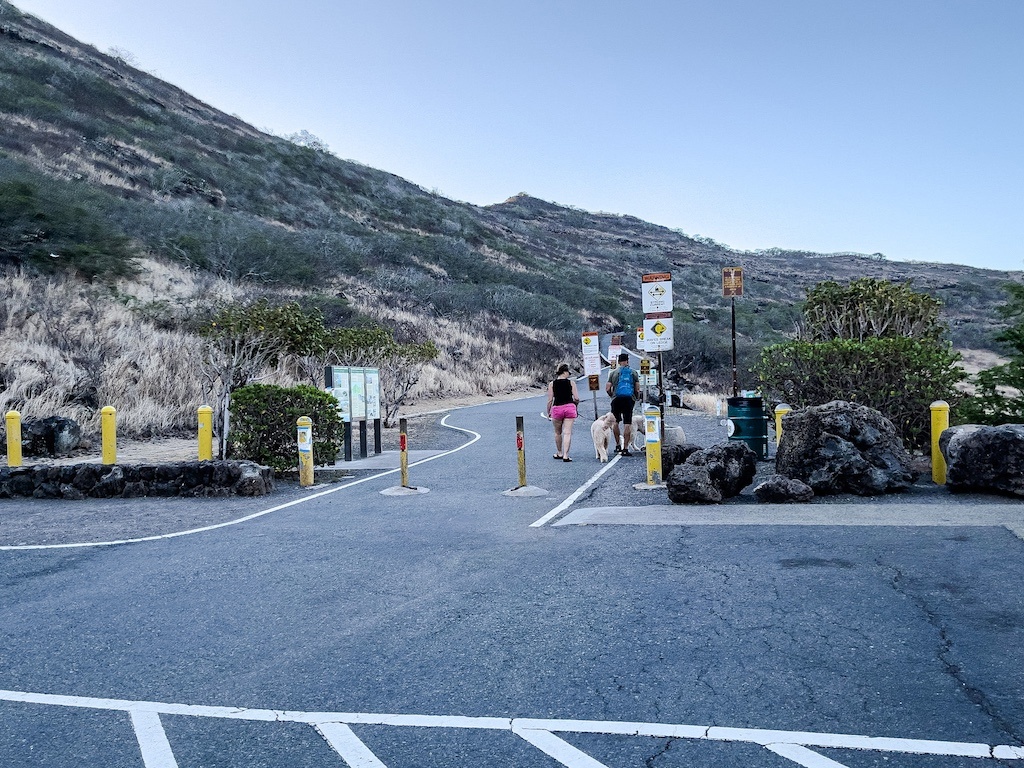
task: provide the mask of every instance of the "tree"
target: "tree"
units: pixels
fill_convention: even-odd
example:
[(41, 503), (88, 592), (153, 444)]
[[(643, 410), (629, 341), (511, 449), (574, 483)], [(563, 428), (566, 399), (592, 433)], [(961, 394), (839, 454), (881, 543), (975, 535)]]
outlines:
[(843, 398), (874, 408), (891, 420), (910, 447), (922, 447), (928, 443), (930, 426), (929, 404), (940, 399), (955, 405), (961, 397), (955, 386), (967, 376), (957, 365), (960, 357), (942, 337), (944, 328), (938, 319), (940, 301), (912, 290), (909, 284), (895, 285), (882, 280), (862, 279), (845, 286), (829, 281), (810, 289), (803, 310), (802, 338), (766, 347), (754, 368), (768, 397), (800, 408)]
[(378, 363), (380, 368), (381, 399), (384, 412), (384, 426), (392, 426), (401, 407), (405, 402), (409, 393), (418, 381), (424, 365), (438, 356), (438, 350), (435, 344), (429, 340), (420, 344), (412, 343), (405, 344), (393, 343), (383, 351)]
[(226, 457), (230, 422), (230, 395), (239, 388), (257, 380), (275, 366), (282, 355), (293, 352), (303, 344), (311, 327), (316, 332), (317, 324), (294, 302), (279, 306), (272, 305), (266, 298), (250, 302), (228, 304), (217, 309), (210, 318), (200, 325), (199, 334), (206, 339), (203, 361), (203, 373), (214, 393), (214, 411), (220, 438), (219, 453), (221, 458)]
[(979, 372), (972, 381), (975, 386), (975, 396), (966, 400), (961, 410), (963, 420), (974, 423), (989, 424), (1024, 423), (1024, 284), (1008, 283), (1003, 287), (1009, 295), (1008, 302), (997, 310), (1012, 324), (996, 336), (995, 340), (1009, 348), (1011, 359), (1007, 363)]
[(435, 344), (430, 340), (420, 343), (401, 343), (396, 341), (391, 331), (376, 326), (363, 328), (337, 328), (328, 332), (326, 341), (330, 364), (376, 367), (380, 369), (381, 400), (384, 426), (390, 427), (413, 387), (417, 384), (424, 365), (438, 356), (438, 350)]
[(809, 290), (803, 309), (803, 322), (802, 333), (809, 341), (824, 341), (834, 339), (848, 339), (863, 341), (868, 338), (939, 338), (945, 330), (938, 320), (941, 302), (930, 295), (914, 291), (909, 283), (897, 284), (877, 278), (861, 278), (843, 286), (831, 280), (823, 282)]

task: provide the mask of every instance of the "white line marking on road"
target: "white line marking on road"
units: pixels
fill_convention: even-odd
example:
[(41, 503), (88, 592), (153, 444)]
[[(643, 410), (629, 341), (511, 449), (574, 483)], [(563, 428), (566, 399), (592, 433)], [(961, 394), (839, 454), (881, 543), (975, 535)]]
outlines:
[(160, 715), (156, 712), (132, 709), (130, 713), (131, 719), (146, 768), (179, 768), (160, 720)]
[(513, 728), (513, 732), (560, 763), (568, 768), (609, 768), (604, 764), (599, 762), (585, 753), (548, 731)]
[(350, 768), (388, 768), (366, 746), (347, 725), (340, 723), (322, 723), (315, 725), (316, 729), (327, 742), (345, 761)]
[(1024, 747), (1006, 746), (995, 746), (992, 751), (992, 756), (996, 759), (1024, 759)]
[(620, 459), (620, 454), (616, 456), (564, 501), (541, 518), (530, 525), (530, 527), (542, 527), (548, 522), (556, 517), (567, 509), (605, 473), (611, 469)]
[[(169, 539), (201, 533), (236, 525), (303, 503), (400, 472), (400, 467), (354, 481), (285, 503), (230, 521), (167, 534), (108, 541), (37, 545), (0, 545), (0, 551), (42, 550), (84, 548), (91, 547), (104, 547)], [(445, 427), (472, 435), (473, 439), (454, 449), (425, 458), (409, 464), (411, 468), (451, 455), (468, 447), (482, 438), (480, 434), (471, 430), (450, 425), (446, 423), (448, 415), (439, 422)]]
[(771, 751), (806, 768), (846, 768), (848, 767), (821, 755), (800, 745), (790, 744), (766, 744), (766, 748)]
[(629, 735), (648, 736), (660, 738), (706, 739), (709, 730), (708, 726), (677, 725), (614, 721), (562, 720), (518, 718), (514, 720), (514, 725), (522, 729), (545, 730), (560, 732), (593, 733), (612, 735)]
[[(83, 697), (0, 690), (0, 701), (103, 710), (123, 711), (131, 714), (140, 743), (156, 747), (167, 740), (157, 716), (161, 714), (253, 721), (306, 723), (317, 726), (337, 724), (511, 731), (541, 748), (532, 738), (538, 733), (579, 733), (752, 743), (760, 745), (799, 763), (795, 756), (810, 760), (809, 754), (827, 760), (808, 749), (812, 747), (1009, 760), (1024, 759), (1024, 747), (1006, 745), (990, 746), (986, 744), (763, 729), (613, 721), (572, 720), (366, 713), (312, 712), (182, 704)], [(174, 768), (174, 762), (147, 763), (147, 768)], [(785, 755), (786, 745), (809, 748), (805, 751), (791, 750)], [(823, 768), (840, 763), (800, 763)], [(536, 741), (554, 744), (547, 736), (540, 735)], [(166, 746), (165, 755), (171, 760), (170, 746)]]

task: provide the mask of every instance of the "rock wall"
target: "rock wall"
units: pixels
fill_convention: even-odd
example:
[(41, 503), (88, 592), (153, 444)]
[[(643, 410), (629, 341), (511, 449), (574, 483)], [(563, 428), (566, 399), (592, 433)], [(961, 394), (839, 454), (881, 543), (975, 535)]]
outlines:
[(92, 463), (68, 465), (36, 465), (14, 468), (0, 467), (0, 498), (29, 497), (45, 499), (124, 498), (183, 496), (190, 497), (263, 496), (273, 491), (273, 470), (247, 461), (192, 461), (175, 463), (127, 465), (104, 465)]

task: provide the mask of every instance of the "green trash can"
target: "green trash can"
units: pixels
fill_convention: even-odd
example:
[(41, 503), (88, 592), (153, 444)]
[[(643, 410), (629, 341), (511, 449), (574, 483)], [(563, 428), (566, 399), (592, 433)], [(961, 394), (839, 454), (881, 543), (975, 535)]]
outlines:
[(729, 440), (740, 440), (746, 443), (755, 453), (760, 461), (767, 458), (768, 450), (768, 437), (767, 420), (764, 409), (763, 399), (759, 397), (750, 397), (744, 396), (727, 398), (728, 414), (727, 428)]

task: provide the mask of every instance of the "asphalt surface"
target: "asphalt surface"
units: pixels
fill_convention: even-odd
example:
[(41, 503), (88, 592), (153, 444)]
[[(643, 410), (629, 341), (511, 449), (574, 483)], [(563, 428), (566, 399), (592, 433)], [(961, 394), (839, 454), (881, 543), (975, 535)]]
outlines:
[[(658, 492), (632, 489), (645, 477), (642, 457), (620, 459), (592, 482), (601, 465), (589, 455), (589, 430), (580, 428), (571, 464), (552, 461), (551, 426), (541, 418), (542, 398), (456, 410), (445, 422), (468, 433), (425, 425), (418, 438), (428, 443), (433, 429), (458, 450), (410, 467), (410, 484), (428, 492), (400, 497), (380, 493), (399, 484), (396, 475), (354, 468), (352, 477), (308, 490), (286, 485), (264, 500), (0, 501), (0, 538), (6, 547), (37, 536), (36, 544), (94, 543), (179, 533), (242, 519), (236, 524), (136, 543), (56, 549), (4, 549), (0, 554), (0, 766), (519, 766), (913, 766), (1022, 765), (1024, 730), (1024, 543), (1010, 528), (1022, 519), (1020, 501), (998, 498), (967, 499), (926, 487), (884, 503), (907, 524), (794, 522), (784, 514), (881, 513), (861, 498), (767, 509), (754, 521), (748, 500), (697, 510), (705, 516), (680, 523), (655, 519), (666, 507)], [(525, 415), (528, 483), (547, 492), (530, 498), (504, 495), (518, 484), (515, 415)], [(679, 415), (691, 442), (721, 439), (714, 419)], [(590, 509), (623, 509), (586, 524), (558, 524)], [(992, 505), (999, 519), (967, 522), (978, 505)], [(589, 488), (548, 522), (535, 525), (591, 481)], [(953, 517), (941, 525), (920, 517), (940, 507)], [(864, 735), (908, 741), (857, 742)]]

